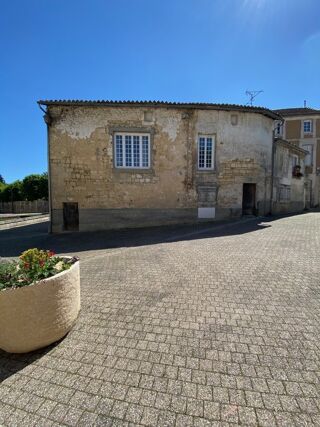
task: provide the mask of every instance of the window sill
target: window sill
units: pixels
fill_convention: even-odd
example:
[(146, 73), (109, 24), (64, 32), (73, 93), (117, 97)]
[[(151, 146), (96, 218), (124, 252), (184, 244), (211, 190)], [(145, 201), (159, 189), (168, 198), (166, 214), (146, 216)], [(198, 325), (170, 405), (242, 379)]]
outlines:
[(113, 167), (113, 172), (118, 174), (122, 173), (141, 174), (145, 174), (149, 175), (154, 173), (153, 169), (151, 168), (146, 169), (132, 168), (119, 168)]

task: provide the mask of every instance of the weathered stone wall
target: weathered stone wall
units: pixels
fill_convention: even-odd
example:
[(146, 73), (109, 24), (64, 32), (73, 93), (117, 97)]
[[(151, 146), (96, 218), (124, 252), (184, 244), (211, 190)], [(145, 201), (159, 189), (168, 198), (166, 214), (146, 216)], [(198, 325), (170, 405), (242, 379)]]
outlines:
[[(62, 206), (64, 202), (77, 202), (79, 206), (80, 230), (166, 223), (196, 221), (198, 207), (215, 206), (217, 219), (240, 215), (242, 207), (242, 183), (257, 183), (257, 207), (260, 213), (266, 213), (270, 206), (270, 195), (272, 144), (272, 120), (260, 114), (244, 112), (229, 112), (213, 110), (186, 110), (177, 108), (109, 107), (103, 106), (73, 107), (49, 106), (49, 113), (53, 119), (49, 131), (49, 138), (53, 231), (63, 231)], [(118, 130), (149, 132), (151, 136), (151, 170), (123, 170), (114, 168), (112, 133)], [(201, 171), (197, 170), (197, 142), (199, 134), (215, 135), (215, 171)]]
[[(274, 165), (273, 194), (272, 213), (290, 213), (301, 212), (307, 206), (307, 202), (305, 180), (305, 169), (304, 162), (305, 154), (299, 148), (289, 144), (285, 141), (279, 141), (275, 142)], [(294, 156), (297, 160), (297, 162), (301, 167), (302, 177), (293, 177), (293, 163)], [(282, 191), (287, 191), (289, 196), (286, 201), (282, 196)]]

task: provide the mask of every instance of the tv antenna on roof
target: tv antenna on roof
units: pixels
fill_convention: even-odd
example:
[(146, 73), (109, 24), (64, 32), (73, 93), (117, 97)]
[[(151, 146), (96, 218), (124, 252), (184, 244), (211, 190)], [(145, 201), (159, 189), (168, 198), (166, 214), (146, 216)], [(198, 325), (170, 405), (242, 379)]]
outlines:
[(263, 90), (253, 91), (246, 90), (245, 94), (250, 97), (250, 99), (248, 103), (246, 104), (249, 104), (251, 107), (253, 104), (253, 102), (256, 97), (261, 93), (264, 92)]

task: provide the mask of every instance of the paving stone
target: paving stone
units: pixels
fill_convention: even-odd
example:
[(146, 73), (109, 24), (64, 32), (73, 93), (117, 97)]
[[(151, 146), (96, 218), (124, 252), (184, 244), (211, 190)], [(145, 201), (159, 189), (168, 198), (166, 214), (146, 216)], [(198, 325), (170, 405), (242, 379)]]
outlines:
[(221, 416), (220, 415), (220, 403), (210, 402), (205, 401), (204, 404), (204, 417), (209, 420), (220, 420)]
[(115, 401), (110, 412), (110, 416), (119, 419), (124, 419), (129, 406), (130, 405), (126, 402), (120, 401)]
[(77, 426), (82, 427), (91, 427), (96, 426), (98, 416), (99, 415), (91, 412), (85, 411), (82, 415), (78, 421)]
[(49, 417), (54, 408), (56, 407), (58, 403), (50, 400), (45, 400), (42, 404), (37, 411), (37, 414), (43, 417)]
[(26, 247), (47, 247), (59, 253), (79, 253), (81, 258), (82, 311), (76, 325), (64, 339), (49, 348), (25, 355), (10, 355), (0, 351), (0, 425), (5, 427), (77, 425), (111, 426), (148, 425), (170, 426), (179, 425), (207, 426), (254, 425), (273, 427), (320, 425), (320, 362), (319, 351), (320, 333), (319, 286), (320, 266), (318, 258), (320, 233), (320, 212), (312, 212), (302, 215), (279, 218), (253, 219), (248, 222), (216, 229), (214, 224), (94, 233), (61, 236), (47, 235), (40, 224), (27, 230), (16, 229), (1, 232), (0, 256), (13, 256)]
[(259, 426), (264, 427), (276, 427), (276, 421), (272, 411), (267, 410), (263, 409), (258, 409), (256, 410), (258, 421)]
[(204, 404), (205, 403), (201, 400), (189, 398), (187, 400), (187, 408), (186, 412), (188, 415), (199, 416), (203, 416)]
[(159, 410), (154, 408), (148, 408), (148, 407), (143, 409), (143, 413), (142, 416), (141, 421), (140, 421), (142, 425), (150, 426), (154, 426), (158, 425), (157, 423), (159, 415)]
[(58, 403), (50, 414), (50, 419), (52, 419), (54, 421), (59, 422), (59, 423), (63, 421), (68, 411), (68, 407), (69, 406)]
[(187, 402), (187, 398), (182, 396), (172, 396), (170, 408), (172, 411), (184, 414), (186, 413)]
[(220, 409), (221, 411), (221, 420), (230, 423), (238, 423), (239, 419), (238, 414), (238, 409), (237, 405), (228, 405), (222, 404)]
[(114, 426), (114, 419), (110, 417), (103, 415), (98, 415), (96, 420), (95, 423), (96, 427), (111, 427), (113, 424)]
[(247, 391), (245, 393), (247, 404), (249, 407), (260, 408), (264, 408), (264, 405), (261, 394), (257, 392), (253, 392)]
[(172, 396), (168, 394), (158, 392), (157, 395), (155, 402), (155, 407), (159, 409), (167, 409), (170, 407)]
[(173, 426), (175, 425), (176, 418), (176, 414), (172, 412), (168, 411), (160, 411), (158, 419), (158, 425), (166, 427)]
[(101, 398), (97, 406), (96, 411), (99, 414), (105, 415), (105, 416), (110, 414), (111, 411), (115, 401), (111, 399), (107, 398)]
[(193, 427), (193, 417), (191, 416), (180, 414), (178, 414), (176, 420), (175, 426), (178, 427)]
[(84, 411), (80, 409), (71, 407), (69, 407), (67, 412), (64, 418), (63, 423), (69, 426), (73, 426), (71, 427), (77, 426), (78, 422)]
[(238, 410), (240, 423), (243, 425), (255, 425), (257, 424), (257, 420), (255, 411), (253, 408), (243, 407), (242, 406), (238, 408)]
[(86, 410), (93, 411), (95, 410), (100, 400), (100, 397), (92, 394), (81, 392), (83, 391), (76, 391), (70, 401), (70, 405), (75, 407), (82, 408)]
[(291, 427), (295, 425), (294, 420), (293, 422), (292, 414), (291, 414), (287, 412), (277, 412), (273, 415), (275, 415), (276, 423), (277, 421), (278, 426), (285, 427)]

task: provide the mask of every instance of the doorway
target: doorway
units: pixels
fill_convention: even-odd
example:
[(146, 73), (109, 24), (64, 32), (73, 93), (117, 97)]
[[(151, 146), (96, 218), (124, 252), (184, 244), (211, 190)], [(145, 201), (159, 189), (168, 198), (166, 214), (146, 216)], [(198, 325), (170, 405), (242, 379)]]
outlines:
[(256, 184), (252, 184), (247, 183), (243, 184), (242, 214), (245, 215), (255, 215), (256, 213)]
[(63, 216), (64, 230), (67, 231), (78, 231), (79, 229), (79, 216), (78, 203), (76, 202), (65, 202), (67, 203), (63, 203)]

